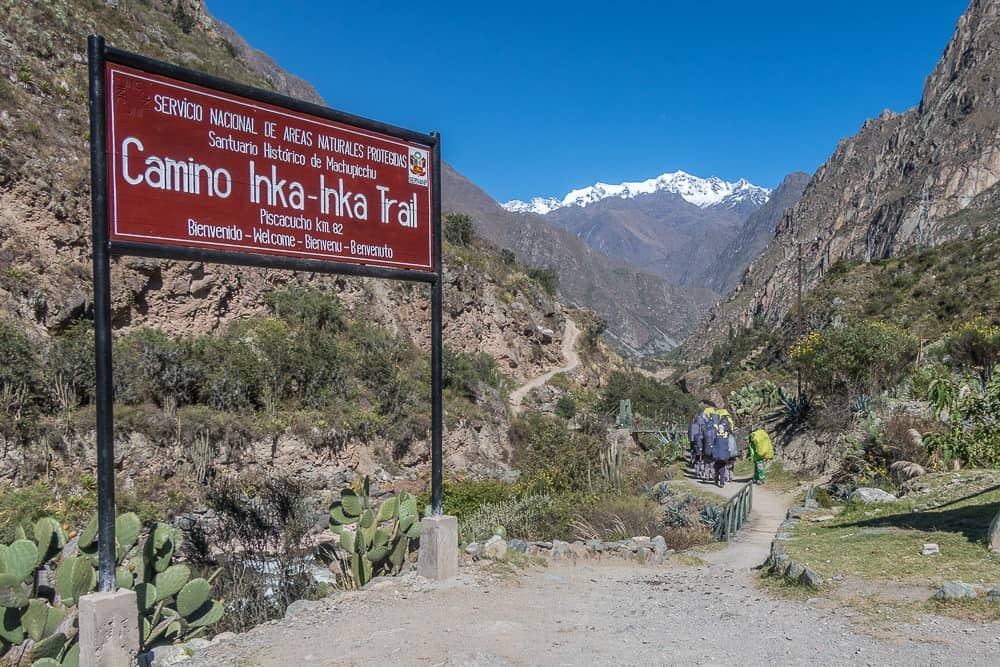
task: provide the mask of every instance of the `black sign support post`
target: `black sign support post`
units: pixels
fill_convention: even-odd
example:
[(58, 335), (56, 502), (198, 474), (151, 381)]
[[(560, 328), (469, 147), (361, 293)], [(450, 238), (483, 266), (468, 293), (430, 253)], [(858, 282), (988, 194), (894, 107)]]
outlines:
[(432, 464), (432, 511), (434, 516), (442, 515), (443, 492), (442, 463), (442, 440), (443, 426), (441, 386), (442, 382), (442, 285), (443, 275), (441, 251), (442, 244), (441, 197), (440, 181), (441, 175), (441, 158), (440, 135), (436, 131), (431, 135), (434, 139), (431, 161), (433, 188), (433, 255), (437, 276), (431, 287), (432, 345), (431, 363), (432, 401), (432, 440), (431, 444)]
[[(103, 37), (91, 34), (88, 41), (90, 92), (89, 103), (90, 113), (93, 257), (98, 483), (98, 591), (114, 591), (116, 556), (111, 297), (110, 284), (110, 257), (125, 255), (198, 262), (208, 262), (308, 272), (348, 275), (428, 283), (431, 290), (431, 393), (432, 513), (442, 514), (443, 485), (442, 458), (443, 415), (441, 386), (442, 372), (442, 348), (441, 159), (440, 135), (419, 133), (348, 114), (158, 61), (107, 46)], [(319, 117), (420, 144), (431, 150), (432, 208), (431, 212), (433, 271), (418, 270), (191, 247), (111, 240), (109, 232), (109, 183), (106, 63), (116, 63)]]
[(103, 37), (91, 36), (88, 42), (90, 79), (90, 112), (92, 211), (96, 396), (98, 492), (98, 590), (104, 592), (115, 591), (115, 489), (113, 423), (113, 395), (110, 287), (110, 264), (108, 234), (108, 208), (105, 57), (105, 45)]

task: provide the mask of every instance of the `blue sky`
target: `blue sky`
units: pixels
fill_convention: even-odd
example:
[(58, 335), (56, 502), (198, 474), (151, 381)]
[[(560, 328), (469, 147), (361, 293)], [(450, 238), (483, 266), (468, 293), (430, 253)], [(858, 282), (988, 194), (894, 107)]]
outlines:
[(771, 188), (790, 170), (813, 171), (829, 156), (840, 138), (854, 134), (865, 120), (886, 108), (900, 112), (919, 103), (924, 80), (940, 57), (968, 0), (843, 0), (826, 4), (797, 1), (634, 2), (629, 4), (578, 2), (340, 2), (297, 0), (207, 0), (208, 9), (288, 70), (313, 84), (331, 107), (421, 131), (441, 131), (445, 159), (498, 200), (559, 195), (599, 180), (612, 183), (649, 178), (678, 168), (702, 177), (744, 178)]

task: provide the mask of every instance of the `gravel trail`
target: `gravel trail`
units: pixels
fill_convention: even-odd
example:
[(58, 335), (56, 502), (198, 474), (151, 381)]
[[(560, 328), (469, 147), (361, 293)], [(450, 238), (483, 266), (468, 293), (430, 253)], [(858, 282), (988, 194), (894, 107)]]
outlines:
[(293, 619), (269, 624), (212, 647), (187, 664), (193, 667), (213, 665), (295, 667), (302, 665), (432, 665), (497, 667), (508, 665), (922, 665), (995, 665), (1000, 651), (999, 624), (967, 625), (948, 618), (926, 617), (917, 622), (867, 628), (856, 617), (821, 600), (800, 602), (768, 597), (757, 588), (748, 573), (722, 567), (647, 567), (589, 562), (585, 564), (560, 564), (524, 573), (514, 581), (497, 579), (467, 567), (457, 579), (433, 586), (412, 577), (383, 584), (384, 588), (327, 599)]
[[(784, 514), (786, 499), (766, 487), (756, 487), (751, 528), (724, 549), (703, 553), (704, 567), (684, 566), (678, 559), (662, 566), (641, 566), (616, 560), (561, 562), (513, 573), (493, 565), (468, 566), (453, 580), (433, 584), (411, 575), (375, 583), (368, 590), (326, 598), (291, 619), (273, 622), (209, 648), (186, 664), (191, 666), (265, 667), (396, 665), (487, 667), (543, 665), (841, 665), (931, 665), (996, 666), (1000, 655), (1000, 624), (970, 624), (946, 617), (885, 613), (874, 601), (848, 608), (820, 597), (803, 601), (776, 598), (761, 590), (752, 568), (765, 560), (769, 542)], [(731, 496), (741, 485), (731, 484), (719, 492)]]

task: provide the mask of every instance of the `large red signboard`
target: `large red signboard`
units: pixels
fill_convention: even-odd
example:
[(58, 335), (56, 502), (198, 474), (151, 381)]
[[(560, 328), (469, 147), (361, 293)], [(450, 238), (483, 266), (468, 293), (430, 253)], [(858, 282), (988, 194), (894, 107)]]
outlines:
[(185, 247), (427, 271), (433, 271), (431, 153), (429, 146), (111, 63), (106, 66), (108, 137), (110, 241)]

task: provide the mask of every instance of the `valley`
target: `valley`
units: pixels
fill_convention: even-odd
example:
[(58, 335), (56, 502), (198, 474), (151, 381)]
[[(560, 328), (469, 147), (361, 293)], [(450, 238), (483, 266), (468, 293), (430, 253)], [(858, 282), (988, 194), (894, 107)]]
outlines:
[[(587, 179), (567, 160), (565, 178), (525, 185), (524, 199), (497, 200), (464, 172), (470, 144), (511, 129), (488, 125), (515, 114), (500, 103), (480, 118), (483, 132), (446, 137), (441, 176), (444, 513), (457, 518), (459, 574), (439, 582), (419, 576), (421, 523), (431, 512), (431, 292), (424, 283), (143, 257), (113, 258), (111, 299), (117, 548), (115, 585), (138, 593), (140, 648), (156, 665), (397, 664), (993, 664), (1000, 619), (1000, 149), (1000, 0), (970, 0), (911, 109), (877, 113), (835, 144), (812, 174), (785, 166), (763, 186), (732, 166), (681, 169), (671, 154), (638, 179), (594, 144)], [(0, 5), (0, 440), (0, 664), (23, 667), (81, 664), (78, 599), (96, 587), (97, 433), (87, 68), (81, 30), (99, 32), (117, 47), (313, 104), (336, 106), (212, 14), (212, 0), (56, 0)], [(208, 121), (211, 155), (246, 158), (246, 171), (192, 156), (168, 137), (155, 146), (130, 135), (115, 144), (129, 189), (216, 201), (250, 196), (252, 232), (223, 217), (188, 216), (180, 233), (203, 242), (254, 240), (277, 249), (340, 255), (377, 265), (399, 251), (389, 243), (348, 240), (344, 232), (362, 224), (411, 234), (432, 201), (375, 184), (375, 171), (346, 160), (363, 153), (382, 171), (409, 167), (408, 154), (293, 128), (290, 135), (179, 96), (149, 100), (152, 121)], [(691, 441), (707, 437), (734, 461), (734, 477), (723, 488), (693, 475)], [(314, 145), (329, 152), (318, 184), (288, 175), (309, 159)], [(774, 449), (758, 469), (746, 437), (764, 429)], [(733, 526), (731, 498), (754, 490), (748, 523)], [(446, 98), (472, 81), (437, 91), (470, 117), (481, 100)], [(692, 420), (715, 413), (713, 431), (691, 433)], [(728, 156), (747, 136), (719, 138)], [(573, 86), (548, 82), (569, 101)]]

